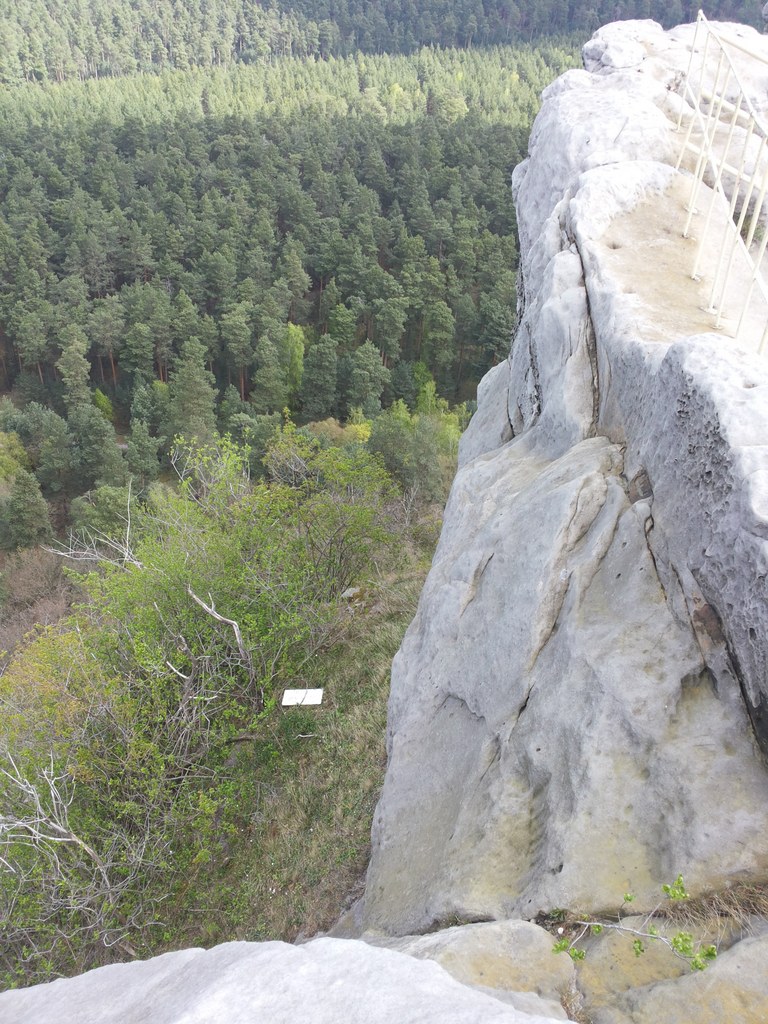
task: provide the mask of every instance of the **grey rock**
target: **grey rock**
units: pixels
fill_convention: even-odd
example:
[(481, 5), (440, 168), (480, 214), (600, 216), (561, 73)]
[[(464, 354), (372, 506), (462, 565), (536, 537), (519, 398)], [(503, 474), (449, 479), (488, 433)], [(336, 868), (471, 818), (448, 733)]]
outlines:
[[(656, 904), (660, 884), (682, 872), (692, 894), (768, 876), (768, 365), (714, 332), (702, 309), (701, 286), (684, 273), (691, 247), (680, 235), (687, 180), (674, 166), (680, 140), (672, 130), (687, 101), (676, 91), (692, 45), (690, 25), (668, 32), (646, 21), (604, 26), (585, 49), (585, 71), (570, 71), (546, 90), (527, 158), (513, 173), (521, 243), (519, 322), (509, 356), (480, 385), (478, 411), (461, 443), (461, 465), (449, 499), (440, 540), (416, 615), (393, 666), (388, 726), (389, 767), (376, 815), (365, 896), (338, 927), (369, 942), (322, 939), (303, 945), (233, 943), (95, 971), (76, 979), (0, 995), (2, 1024), (236, 1024), (240, 1022), (522, 1024), (562, 1020), (559, 995), (579, 996), (570, 960), (551, 956), (551, 937), (525, 919), (561, 906), (594, 913), (616, 906), (629, 888), (646, 910)], [(634, 969), (612, 939), (578, 973), (595, 1024), (764, 1022), (768, 1017), (767, 937), (737, 941), (705, 973), (675, 977), (677, 966), (654, 955)], [(744, 65), (742, 76), (758, 110), (768, 109), (764, 69)], [(768, 58), (768, 41), (742, 25), (727, 29)]]
[(437, 964), (354, 941), (320, 939), (299, 947), (277, 942), (224, 944), (207, 951), (196, 949), (166, 954), (148, 961), (104, 967), (72, 979), (0, 994), (0, 1019), (5, 1024), (154, 1024), (345, 1024), (552, 1024), (555, 1018), (523, 1013), (506, 1003), (458, 983)]
[(763, 1024), (768, 1018), (768, 937), (757, 937), (743, 940), (720, 956), (705, 972), (690, 974), (675, 981), (668, 981), (630, 991), (620, 998), (616, 1009), (605, 1009), (596, 1020), (596, 1024), (657, 1024), (661, 1021), (669, 1021), (675, 1024), (736, 1024)]
[[(615, 1024), (623, 1019), (617, 1007), (625, 1005), (624, 995), (633, 990), (646, 990), (662, 982), (684, 977), (692, 972), (684, 959), (676, 957), (664, 943), (648, 938), (643, 939), (644, 951), (639, 957), (633, 949), (634, 934), (629, 932), (605, 930), (597, 936), (586, 936), (581, 945), (587, 956), (577, 964), (579, 990), (583, 993), (588, 1013), (594, 1024), (610, 1020), (617, 1014)], [(723, 950), (741, 938), (741, 930), (732, 923), (716, 918), (699, 923), (676, 924), (659, 916), (649, 921), (647, 916), (630, 916), (622, 919), (623, 927), (647, 934), (650, 923), (659, 934), (670, 939), (683, 929), (692, 935), (695, 949), (713, 945)], [(708, 966), (709, 978), (713, 977)]]
[(510, 920), (464, 925), (421, 936), (408, 936), (379, 942), (414, 957), (435, 960), (455, 978), (465, 984), (489, 992), (528, 1013), (537, 1013), (560, 1019), (568, 1019), (560, 1000), (575, 986), (575, 968), (568, 956), (553, 957), (553, 939), (551, 934), (532, 922)]
[[(437, 552), (417, 612), (393, 666), (388, 732), (389, 767), (373, 827), (372, 855), (358, 927), (395, 935), (437, 927), (447, 922), (534, 916), (558, 906), (594, 911), (617, 905), (630, 888), (644, 907), (654, 906), (660, 884), (683, 872), (693, 894), (768, 874), (768, 775), (761, 747), (768, 752), (768, 364), (710, 331), (698, 289), (682, 269), (690, 254), (682, 234), (686, 184), (674, 165), (680, 141), (673, 122), (684, 103), (674, 92), (690, 51), (692, 28), (669, 33), (646, 21), (602, 29), (588, 49), (587, 71), (570, 71), (546, 90), (526, 161), (513, 174), (521, 243), (520, 320), (508, 359), (481, 386), (479, 411), (465, 438)], [(768, 43), (745, 29), (745, 39), (768, 53)], [(757, 95), (764, 84), (758, 73), (746, 73)]]

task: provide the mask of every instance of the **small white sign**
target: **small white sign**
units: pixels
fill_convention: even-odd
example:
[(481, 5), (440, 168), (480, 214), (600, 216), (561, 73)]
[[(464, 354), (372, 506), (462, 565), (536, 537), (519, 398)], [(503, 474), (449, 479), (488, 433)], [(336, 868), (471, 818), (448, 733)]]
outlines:
[(282, 700), (282, 706), (309, 705), (320, 705), (323, 697), (323, 688), (317, 689), (285, 689)]

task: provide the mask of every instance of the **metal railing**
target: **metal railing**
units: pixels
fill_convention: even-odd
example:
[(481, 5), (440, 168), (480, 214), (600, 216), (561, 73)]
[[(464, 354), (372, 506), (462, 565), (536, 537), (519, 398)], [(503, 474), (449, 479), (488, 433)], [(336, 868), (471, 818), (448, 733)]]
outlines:
[[(727, 300), (729, 311), (735, 310), (739, 321), (734, 335), (740, 342), (764, 355), (768, 341), (768, 286), (760, 269), (768, 242), (768, 226), (764, 212), (768, 181), (768, 128), (755, 110), (737, 71), (734, 57), (740, 55), (767, 65), (766, 59), (737, 40), (723, 37), (699, 10), (688, 70), (683, 83), (683, 95), (693, 109), (677, 164), (679, 169), (687, 152), (696, 159), (683, 236), (689, 237), (695, 213), (704, 217), (695, 230), (698, 243), (691, 277), (699, 280), (703, 257), (718, 254), (706, 311), (714, 315), (714, 327), (722, 328)], [(761, 295), (764, 305), (757, 330), (753, 301), (758, 302)], [(711, 190), (702, 210), (697, 207), (705, 181)], [(676, 128), (682, 131), (683, 109)]]

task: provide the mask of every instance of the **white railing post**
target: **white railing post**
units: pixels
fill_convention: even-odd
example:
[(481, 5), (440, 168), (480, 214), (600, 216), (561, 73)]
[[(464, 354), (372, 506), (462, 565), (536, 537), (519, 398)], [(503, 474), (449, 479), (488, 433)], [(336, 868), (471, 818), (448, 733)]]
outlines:
[[(763, 233), (756, 254), (753, 250), (768, 191), (768, 130), (752, 104), (734, 62), (735, 50), (768, 66), (767, 56), (756, 53), (740, 41), (722, 37), (699, 10), (688, 69), (684, 79), (682, 93), (693, 109), (677, 163), (680, 170), (686, 151), (695, 155), (696, 161), (683, 235), (689, 238), (702, 184), (706, 181), (712, 191), (706, 213), (697, 233), (699, 237), (691, 277), (698, 279), (704, 255), (716, 251), (717, 261), (706, 311), (714, 315), (714, 327), (722, 327), (726, 300), (733, 306), (740, 307), (736, 337), (761, 353), (768, 343), (768, 325), (759, 339), (744, 337), (748, 323), (747, 313), (756, 290), (765, 304), (765, 318), (768, 323), (768, 286), (762, 273), (761, 266), (768, 242), (768, 227), (763, 223)], [(746, 262), (749, 272), (749, 285), (736, 297), (730, 293), (737, 252)], [(716, 55), (717, 61), (710, 87), (708, 83), (709, 66)], [(725, 225), (716, 238), (714, 224), (722, 220)], [(743, 135), (740, 153), (734, 142), (741, 131)], [(697, 45), (703, 34), (703, 52), (699, 60)], [(683, 109), (676, 124), (679, 132), (683, 126)], [(719, 206), (721, 216), (715, 216)]]

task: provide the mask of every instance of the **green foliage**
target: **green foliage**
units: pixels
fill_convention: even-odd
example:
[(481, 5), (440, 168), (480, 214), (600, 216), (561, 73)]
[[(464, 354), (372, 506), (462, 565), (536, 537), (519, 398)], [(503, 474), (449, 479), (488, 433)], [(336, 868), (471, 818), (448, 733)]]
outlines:
[(17, 468), (7, 497), (0, 500), (0, 546), (7, 549), (14, 549), (30, 547), (50, 539), (52, 533), (48, 506), (41, 493), (39, 484), (33, 475), (21, 468)]
[(335, 407), (337, 394), (337, 358), (336, 345), (331, 335), (325, 335), (309, 348), (304, 361), (301, 394), (301, 403), (305, 416), (312, 420), (320, 420), (332, 415)]
[(343, 450), (336, 447), (322, 448), (316, 438), (299, 433), (290, 424), (268, 444), (264, 460), (270, 479), (298, 490), (302, 495), (295, 526), (303, 555), (313, 574), (313, 590), (317, 598), (330, 599), (337, 596), (373, 567), (376, 553), (386, 550), (388, 535), (386, 509), (394, 494), (392, 484), (382, 465), (360, 445)]
[(129, 471), (137, 481), (140, 490), (144, 489), (158, 476), (160, 468), (158, 458), (158, 451), (165, 441), (164, 437), (152, 437), (149, 426), (145, 420), (134, 419), (132, 426), (131, 435), (127, 443), (126, 457)]
[(215, 383), (213, 376), (204, 366), (204, 348), (196, 338), (190, 338), (184, 343), (179, 361), (170, 379), (168, 394), (168, 409), (167, 430), (170, 437), (184, 433), (203, 442), (209, 440), (216, 432), (215, 404), (216, 400)]
[(380, 455), (387, 470), (407, 491), (411, 491), (421, 502), (444, 501), (453, 471), (465, 409), (461, 407), (451, 410), (445, 400), (435, 398), (434, 382), (430, 382), (421, 392), (417, 406), (418, 412), (411, 414), (402, 400), (396, 401), (372, 421), (369, 448)]
[[(6, 941), (0, 953), (0, 968), (12, 977), (20, 965), (26, 979), (102, 963), (110, 947), (120, 952), (145, 942), (174, 872), (208, 861), (222, 807), (231, 815), (224, 764), (231, 746), (254, 735), (269, 737), (279, 688), (301, 677), (317, 655), (332, 646), (348, 615), (338, 597), (345, 588), (385, 569), (394, 556), (386, 512), (394, 487), (379, 462), (361, 446), (324, 448), (288, 423), (266, 450), (271, 481), (251, 482), (249, 450), (218, 436), (206, 444), (178, 439), (170, 455), (180, 486), (151, 489), (142, 507), (130, 502), (127, 488), (101, 487), (73, 502), (73, 521), (88, 536), (87, 554), (101, 566), (79, 579), (87, 600), (70, 619), (38, 634), (0, 677), (0, 701), (11, 710), (0, 723), (0, 748), (14, 758), (0, 764), (0, 794), (10, 815), (0, 833), (0, 863), (14, 869), (0, 871), (0, 908), (4, 915)], [(46, 525), (31, 514), (48, 512), (33, 475), (18, 469), (9, 501), (15, 502), (7, 524), (39, 538)], [(54, 836), (58, 827), (71, 837), (57, 859), (44, 839), (25, 845), (20, 838), (26, 803), (34, 791)], [(272, 771), (282, 752), (269, 742), (261, 747), (264, 770)], [(38, 497), (25, 519), (19, 503), (22, 488)], [(52, 951), (51, 938), (61, 933), (70, 938)]]
[(103, 485), (72, 500), (70, 512), (72, 528), (77, 534), (93, 535), (98, 534), (104, 537), (120, 537), (124, 535), (132, 510), (136, 512), (135, 500), (126, 486), (119, 487)]
[(689, 899), (689, 895), (685, 888), (682, 874), (678, 875), (674, 882), (670, 884), (666, 884), (662, 886), (662, 891), (669, 900), (678, 901)]
[(690, 962), (692, 969), (700, 971), (705, 969), (707, 965), (716, 959), (717, 955), (717, 948), (713, 945), (708, 945), (702, 948), (691, 957)]
[[(622, 896), (623, 901), (616, 920), (599, 922), (575, 920), (569, 922), (568, 936), (561, 934), (566, 930), (563, 926), (557, 929), (562, 936), (553, 944), (553, 953), (567, 952), (574, 961), (585, 959), (586, 951), (578, 945), (589, 934), (597, 936), (607, 929), (631, 936), (634, 955), (640, 957), (646, 952), (648, 940), (662, 942), (676, 957), (686, 961), (691, 970), (701, 971), (717, 957), (717, 947), (695, 942), (692, 933), (680, 930), (670, 936), (664, 935), (652, 921), (661, 908), (661, 903), (646, 916), (644, 922), (637, 927), (622, 920), (623, 908), (634, 901), (634, 894), (627, 892)], [(685, 901), (690, 898), (684, 884), (683, 876), (679, 874), (673, 882), (662, 886), (665, 899), (675, 902)], [(563, 920), (562, 916), (555, 918), (550, 915), (551, 920)]]
[(346, 397), (348, 408), (360, 407), (366, 416), (375, 416), (381, 409), (381, 397), (385, 387), (390, 381), (391, 375), (388, 369), (383, 365), (380, 354), (371, 342), (365, 342), (352, 354), (349, 383)]
[(113, 404), (107, 395), (97, 387), (92, 394), (92, 400), (94, 405), (100, 412), (107, 422), (114, 423), (115, 417)]
[(277, 346), (265, 335), (258, 340), (255, 349), (255, 360), (256, 368), (251, 381), (252, 388), (250, 396), (250, 402), (255, 412), (262, 414), (270, 414), (278, 411), (286, 406), (289, 395), (289, 384), (287, 367), (281, 359)]
[(303, 372), (305, 345), (306, 340), (304, 329), (292, 323), (288, 323), (282, 335), (279, 348), (279, 356), (285, 371), (289, 403), (294, 405), (300, 392), (303, 378)]
[(89, 385), (90, 365), (86, 357), (89, 345), (88, 339), (82, 328), (76, 324), (71, 324), (59, 331), (59, 343), (63, 351), (55, 366), (61, 375), (64, 385), (64, 401), (69, 412), (78, 406), (91, 401)]
[[(338, 411), (339, 387), (314, 410), (306, 406), (311, 392), (301, 382), (302, 347), (311, 351), (318, 337), (332, 341), (337, 359), (370, 344), (378, 350), (383, 371), (426, 359), (445, 396), (474, 381), (510, 338), (504, 324), (494, 336), (486, 305), (513, 310), (516, 252), (509, 172), (525, 151), (525, 139), (541, 88), (576, 55), (549, 45), (541, 56), (525, 47), (474, 51), (425, 51), (412, 57), (373, 56), (365, 61), (366, 89), (361, 92), (356, 59), (331, 62), (291, 60), (206, 72), (186, 72), (167, 81), (142, 75), (127, 88), (108, 79), (54, 89), (22, 88), (0, 93), (0, 146), (7, 157), (0, 180), (0, 252), (7, 281), (0, 304), (3, 375), (37, 401), (75, 405), (85, 399), (90, 377), (115, 404), (120, 422), (143, 384), (171, 382), (186, 342), (196, 337), (220, 389), (232, 375), (244, 400), (255, 387), (257, 412), (273, 411), (303, 400), (311, 418)], [(349, 402), (373, 407), (379, 394), (359, 365)], [(439, 99), (458, 90), (471, 115), (443, 117)], [(155, 434), (168, 432), (143, 409), (140, 414)]]
[(0, 482), (11, 480), (19, 469), (29, 469), (29, 459), (19, 436), (13, 432), (8, 433), (0, 431)]
[[(270, 418), (287, 408), (304, 422), (349, 416), (358, 407), (368, 421), (399, 398), (429, 417), (413, 425), (413, 445), (398, 474), (418, 479), (424, 496), (444, 493), (444, 459), (427, 455), (452, 447), (432, 417), (438, 401), (471, 394), (478, 378), (509, 344), (517, 253), (509, 174), (524, 152), (539, 92), (557, 73), (578, 60), (571, 43), (465, 50), (422, 50), (410, 56), (375, 55), (334, 60), (245, 60), (233, 67), (195, 70), (192, 55), (173, 77), (140, 74), (127, 84), (108, 79), (109, 48), (98, 58), (98, 80), (40, 87), (26, 68), (27, 85), (0, 91), (0, 270), (0, 386), (13, 390), (17, 408), (0, 427), (18, 434), (57, 523), (66, 527), (70, 501), (100, 485), (123, 486), (128, 471), (141, 491), (156, 477), (176, 435), (211, 441), (219, 428), (252, 446), (252, 471), (258, 474)], [(120, 68), (165, 66), (168, 39), (148, 57), (144, 36), (142, 58), (123, 53)], [(94, 407), (125, 437), (125, 458), (89, 414)], [(83, 54), (77, 78), (94, 74), (92, 40)], [(154, 25), (155, 14), (140, 0), (135, 17)], [(59, 51), (56, 77), (71, 77)], [(216, 61), (228, 64), (225, 40)], [(50, 36), (62, 40), (59, 19)], [(245, 54), (248, 27), (239, 30)]]
[[(0, 75), (1, 84), (42, 83), (217, 65), (250, 64), (289, 54), (322, 58), (361, 50), (368, 53), (429, 47), (478, 46), (552, 33), (589, 32), (618, 16), (615, 6), (576, 0), (571, 4), (533, 3), (512, 5), (499, 0), (435, 0), (406, 7), (397, 0), (383, 0), (373, 8), (362, 0), (330, 5), (322, 0), (282, 0), (268, 7), (241, 0), (214, 0), (203, 6), (187, 4), (159, 8), (148, 0), (132, 0), (129, 18), (118, 0), (93, 0), (88, 5), (54, 4), (47, 0), (31, 0), (26, 4), (10, 6), (4, 13)], [(669, 27), (685, 19), (681, 0), (661, 4), (656, 0), (626, 0), (619, 13), (626, 19), (654, 17)], [(707, 10), (710, 17), (760, 26), (760, 5), (739, 3), (735, 0), (714, 0)], [(468, 107), (459, 88), (434, 95), (431, 106), (445, 118), (460, 118)], [(99, 250), (85, 239), (74, 258), (91, 265)], [(359, 89), (364, 92), (371, 88), (366, 66), (361, 67)], [(425, 60), (424, 77), (431, 82), (430, 67)]]

